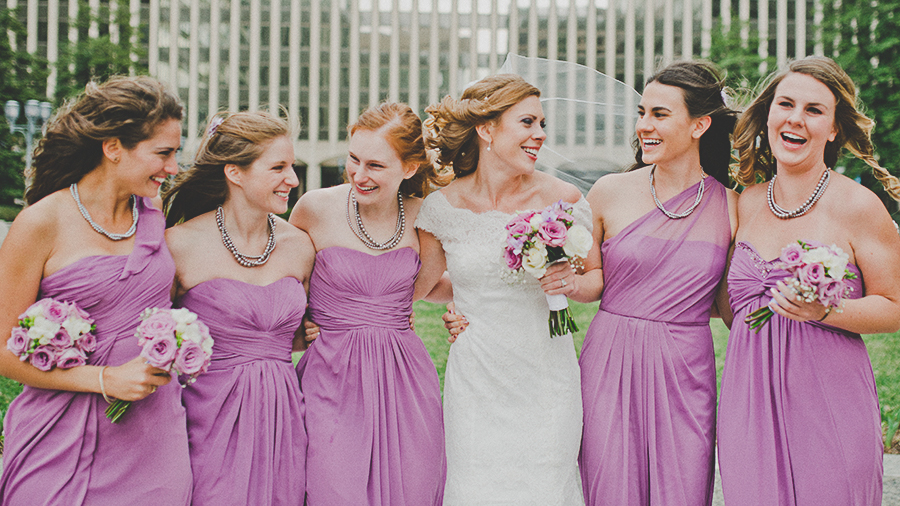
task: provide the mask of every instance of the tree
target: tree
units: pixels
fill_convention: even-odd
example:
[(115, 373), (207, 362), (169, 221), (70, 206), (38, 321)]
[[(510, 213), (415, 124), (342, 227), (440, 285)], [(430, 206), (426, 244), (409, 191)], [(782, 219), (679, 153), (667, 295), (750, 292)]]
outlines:
[[(24, 41), (27, 32), (17, 18), (15, 10), (3, 9), (0, 13), (0, 101), (15, 100), (21, 103), (29, 99), (46, 100), (46, 84), (49, 73), (46, 60), (19, 49), (13, 49), (7, 34), (11, 32), (18, 41)], [(10, 134), (8, 123), (4, 117), (0, 122), (0, 205), (13, 205), (14, 199), (23, 197), (24, 187), (23, 171), (25, 149), (23, 136), (19, 134)]]
[[(769, 72), (776, 69), (776, 59), (770, 56), (765, 58), (759, 56), (758, 49), (760, 40), (757, 32), (751, 29), (747, 29), (748, 35), (746, 41), (741, 38), (741, 28), (750, 28), (750, 22), (733, 17), (728, 31), (718, 30), (713, 30), (712, 41), (709, 59), (727, 72), (726, 85), (740, 92), (739, 102), (743, 102), (751, 100), (752, 89), (766, 77)], [(767, 70), (762, 73), (760, 69), (764, 63)]]
[[(845, 69), (857, 86), (860, 99), (865, 108), (866, 114), (875, 120), (876, 126), (873, 132), (873, 141), (879, 163), (897, 176), (900, 156), (900, 77), (897, 67), (900, 62), (900, 0), (842, 0), (839, 5), (833, 2), (825, 2), (825, 19), (829, 20), (823, 28), (823, 40), (832, 42), (826, 46), (826, 54), (833, 53), (834, 60)], [(900, 218), (898, 207), (885, 193), (866, 165), (849, 155), (842, 160), (846, 167), (845, 174), (851, 177), (860, 177), (861, 182), (877, 193), (894, 214), (895, 219)]]

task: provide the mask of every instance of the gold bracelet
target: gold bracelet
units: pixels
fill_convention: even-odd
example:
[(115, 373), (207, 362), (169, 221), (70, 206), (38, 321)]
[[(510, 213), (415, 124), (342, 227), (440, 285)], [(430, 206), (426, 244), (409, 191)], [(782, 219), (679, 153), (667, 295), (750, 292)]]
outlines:
[(823, 322), (830, 313), (832, 311), (832, 307), (830, 306), (826, 306), (826, 310), (825, 313), (822, 318), (816, 321), (818, 322)]
[(100, 370), (99, 377), (99, 381), (101, 393), (103, 397), (108, 404), (112, 404), (113, 401), (108, 397), (105, 391), (103, 375), (104, 371), (108, 366), (103, 366)]

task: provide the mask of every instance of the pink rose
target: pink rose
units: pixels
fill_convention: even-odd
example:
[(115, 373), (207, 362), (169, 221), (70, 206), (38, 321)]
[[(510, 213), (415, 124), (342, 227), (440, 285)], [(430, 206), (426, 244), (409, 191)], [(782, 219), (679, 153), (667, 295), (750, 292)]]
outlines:
[(519, 222), (512, 222), (507, 225), (508, 235), (510, 237), (517, 235), (528, 235), (532, 230), (531, 225), (527, 222), (517, 221)]
[(177, 349), (177, 344), (174, 336), (170, 333), (157, 336), (150, 340), (145, 341), (140, 355), (147, 360), (149, 365), (168, 371), (176, 355)]
[(512, 227), (519, 223), (522, 223), (528, 226), (528, 230), (531, 231), (530, 225), (530, 221), (533, 216), (538, 213), (534, 211), (526, 211), (515, 216), (506, 226), (507, 230), (511, 230), (511, 226)]
[(825, 270), (821, 263), (812, 263), (803, 266), (798, 271), (798, 277), (801, 283), (810, 287), (818, 287), (825, 279)]
[(55, 335), (51, 337), (49, 344), (59, 349), (63, 349), (68, 348), (72, 346), (72, 340), (65, 328), (61, 327)]
[(54, 323), (61, 324), (67, 317), (69, 312), (69, 308), (67, 304), (51, 299), (44, 299), (46, 302), (44, 306), (44, 314), (46, 318)]
[(160, 337), (167, 335), (171, 337), (174, 335), (176, 324), (168, 312), (159, 311), (153, 314), (141, 323), (138, 328), (141, 338), (139, 345), (143, 346), (149, 341), (153, 341)]
[(64, 369), (85, 365), (87, 358), (83, 351), (73, 347), (64, 350), (57, 356), (57, 367)]
[(93, 323), (93, 320), (91, 319), (89, 314), (74, 303), (69, 303), (70, 314), (72, 313), (76, 314), (76, 315), (89, 323)]
[(44, 371), (48, 371), (52, 369), (56, 362), (57, 358), (57, 353), (51, 346), (39, 346), (34, 351), (29, 358), (30, 363), (39, 370)]
[(802, 258), (804, 251), (802, 247), (797, 243), (792, 243), (782, 249), (780, 260), (784, 265), (784, 269), (791, 270), (802, 265)]
[(76, 346), (84, 352), (89, 353), (96, 351), (96, 336), (92, 333), (87, 333), (82, 335), (80, 339), (76, 342)]
[(13, 328), (12, 333), (7, 342), (7, 348), (10, 352), (19, 357), (24, 361), (26, 359), (25, 354), (31, 346), (31, 338), (30, 340), (26, 329), (16, 326), (18, 327)]
[(567, 231), (566, 227), (562, 223), (555, 221), (549, 221), (541, 224), (538, 230), (538, 235), (542, 241), (548, 246), (555, 247), (560, 247), (564, 245), (566, 241)]
[(516, 270), (520, 268), (522, 264), (522, 257), (521, 253), (517, 255), (512, 248), (507, 247), (504, 251), (504, 255), (506, 262), (508, 266), (511, 270)]
[(190, 375), (194, 375), (202, 372), (205, 367), (208, 358), (198, 343), (185, 340), (175, 356), (174, 367), (179, 374)]
[(819, 287), (817, 292), (818, 298), (820, 303), (827, 306), (835, 306), (839, 305), (843, 297), (846, 288), (843, 280), (836, 280), (830, 279)]

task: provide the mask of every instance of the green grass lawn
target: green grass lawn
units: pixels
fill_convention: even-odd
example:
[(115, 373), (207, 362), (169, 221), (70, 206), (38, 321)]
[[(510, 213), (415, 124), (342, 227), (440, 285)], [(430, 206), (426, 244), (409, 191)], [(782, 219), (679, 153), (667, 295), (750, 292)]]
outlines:
[[(882, 420), (885, 427), (889, 422), (894, 433), (900, 423), (900, 341), (900, 333), (865, 336), (875, 375), (881, 406)], [(450, 345), (447, 340), (448, 335), (443, 326), (441, 316), (444, 312), (444, 306), (421, 302), (414, 304), (416, 314), (415, 325), (417, 333), (423, 340), (435, 364), (443, 387), (444, 373)], [(573, 315), (580, 330), (574, 337), (576, 351), (580, 353), (586, 330), (596, 312), (598, 304), (582, 304), (570, 302)], [(728, 332), (720, 320), (714, 320), (712, 326), (718, 376), (720, 379), (725, 354)], [(0, 409), (4, 414), (9, 403), (21, 390), (21, 385), (0, 376)], [(900, 448), (899, 440), (895, 448)]]

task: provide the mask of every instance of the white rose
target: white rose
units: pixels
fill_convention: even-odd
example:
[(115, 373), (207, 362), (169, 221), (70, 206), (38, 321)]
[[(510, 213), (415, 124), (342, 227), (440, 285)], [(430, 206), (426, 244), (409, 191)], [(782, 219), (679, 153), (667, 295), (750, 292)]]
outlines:
[(546, 247), (534, 247), (527, 250), (524, 255), (522, 265), (524, 270), (536, 278), (542, 277), (546, 271)]
[(77, 316), (69, 316), (61, 325), (72, 339), (77, 339), (82, 335), (90, 332), (91, 326), (84, 320)]
[(60, 325), (40, 316), (35, 317), (33, 326), (28, 331), (28, 335), (30, 339), (35, 340), (40, 344), (43, 345), (49, 344), (52, 337), (56, 335), (60, 328)]
[(593, 238), (590, 232), (583, 225), (573, 225), (568, 231), (568, 236), (563, 249), (566, 255), (572, 257), (586, 258), (593, 244)]
[(172, 318), (177, 324), (184, 324), (186, 325), (192, 323), (197, 319), (197, 315), (187, 309), (181, 308), (179, 309), (173, 309), (169, 312)]
[(210, 337), (205, 339), (200, 343), (201, 347), (205, 354), (210, 355), (212, 354), (212, 351), (214, 343), (214, 339)]
[(834, 279), (842, 279), (845, 273), (849, 260), (849, 254), (844, 253), (842, 249), (836, 246), (832, 246), (831, 249), (832, 255), (822, 263), (827, 270), (828, 276)]
[(829, 260), (832, 256), (831, 252), (825, 247), (819, 247), (805, 252), (802, 257), (802, 261), (807, 264), (818, 263), (823, 264)]
[(536, 213), (529, 221), (529, 223), (534, 231), (537, 231), (542, 223), (545, 221), (544, 217), (540, 213)]
[(180, 335), (183, 341), (191, 341), (202, 346), (204, 338), (200, 332), (196, 325), (187, 325), (184, 331)]
[(24, 312), (25, 317), (35, 318), (39, 316), (43, 316), (44, 309), (42, 305), (34, 304), (27, 309), (25, 313)]

